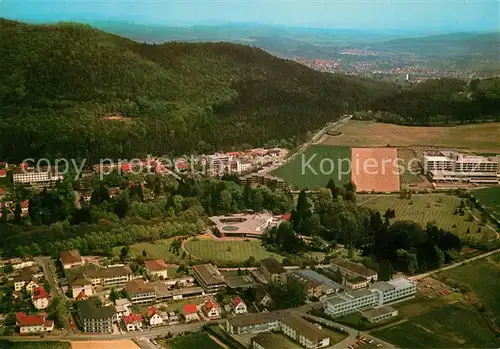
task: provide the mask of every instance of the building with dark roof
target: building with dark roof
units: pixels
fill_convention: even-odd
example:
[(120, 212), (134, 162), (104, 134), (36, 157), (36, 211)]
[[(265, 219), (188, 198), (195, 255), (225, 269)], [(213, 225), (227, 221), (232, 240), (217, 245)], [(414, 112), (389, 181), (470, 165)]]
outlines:
[(375, 271), (367, 268), (362, 265), (348, 261), (340, 257), (337, 257), (331, 261), (331, 269), (335, 271), (338, 269), (346, 280), (353, 280), (349, 283), (346, 284), (350, 286), (353, 285), (352, 289), (353, 288), (367, 287), (370, 281), (377, 281), (378, 273)]
[(113, 332), (112, 325), (113, 318), (115, 315), (115, 306), (99, 307), (95, 300), (89, 299), (77, 303), (78, 317), (79, 323), (81, 327), (84, 332)]
[(204, 264), (202, 265), (196, 265), (192, 267), (193, 274), (198, 282), (203, 288), (207, 294), (214, 294), (221, 291), (225, 290), (226, 284), (222, 275), (212, 264)]
[(145, 281), (141, 279), (136, 279), (138, 280), (133, 280), (127, 283), (124, 287), (124, 289), (132, 304), (152, 304), (156, 302), (156, 292), (154, 286), (144, 282)]
[(259, 261), (259, 267), (262, 272), (267, 280), (271, 282), (276, 282), (282, 284), (286, 284), (286, 270), (274, 257), (268, 257), (270, 258), (263, 259)]
[(289, 349), (289, 344), (279, 336), (275, 334), (271, 333), (261, 333), (251, 339), (251, 347), (255, 349)]

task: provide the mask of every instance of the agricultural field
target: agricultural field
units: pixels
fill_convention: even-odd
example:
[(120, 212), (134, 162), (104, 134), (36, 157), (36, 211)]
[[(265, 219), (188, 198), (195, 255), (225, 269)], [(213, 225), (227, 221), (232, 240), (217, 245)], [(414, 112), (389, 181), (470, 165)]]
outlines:
[(488, 188), (473, 190), (473, 194), (483, 206), (491, 212), (492, 212), (495, 217), (500, 221), (500, 187), (493, 188)]
[(398, 154), (399, 164), (405, 169), (402, 171), (400, 171), (400, 182), (401, 186), (406, 185), (410, 186), (421, 183), (424, 181), (418, 174), (422, 170), (422, 166), (419, 160), (417, 160), (417, 156), (416, 152), (412, 149), (408, 148), (402, 148), (397, 150)]
[[(358, 195), (357, 200), (358, 204), (371, 209), (378, 210), (382, 214), (388, 209), (394, 209), (396, 213), (396, 220), (409, 220), (414, 221), (420, 224), (424, 227), (429, 223), (433, 222), (439, 227), (454, 233), (459, 236), (466, 237), (479, 241), (484, 241), (496, 238), (496, 229), (490, 225), (483, 226), (480, 222), (474, 219), (468, 212), (463, 216), (454, 214), (454, 210), (460, 206), (460, 199), (454, 196), (443, 194), (413, 194), (411, 199), (402, 199), (397, 195)], [(472, 214), (479, 220), (481, 216), (479, 212), (474, 210)]]
[(426, 313), (408, 318), (407, 321), (397, 323), (393, 326), (389, 326), (370, 332), (375, 336), (385, 340), (399, 347), (406, 348), (498, 348), (499, 342), (496, 336), (490, 329), (480, 315), (475, 309), (458, 304), (454, 304), (439, 308)]
[[(130, 250), (129, 255), (132, 257), (142, 256), (143, 251), (146, 251), (148, 259), (164, 259), (168, 263), (179, 264), (186, 261), (182, 259), (182, 253), (179, 255), (174, 254), (170, 249), (171, 244), (176, 238), (171, 238), (169, 239), (165, 239), (159, 240), (152, 242), (148, 242), (138, 243), (130, 245)], [(121, 250), (123, 246), (113, 247), (113, 255), (119, 255)]]
[(220, 349), (223, 347), (215, 342), (208, 333), (204, 332), (198, 332), (200, 333), (195, 333), (159, 342), (166, 348), (171, 349), (191, 349), (195, 348), (212, 349)]
[(493, 254), (495, 255), (468, 263), (459, 267), (447, 270), (437, 274), (437, 278), (448, 284), (455, 284), (465, 285), (474, 292), (478, 300), (484, 305), (486, 312), (492, 315), (495, 319), (497, 326), (500, 326), (500, 254)]
[(193, 239), (186, 242), (185, 247), (188, 252), (193, 255), (193, 258), (197, 257), (203, 260), (210, 260), (215, 262), (224, 263), (232, 262), (239, 263), (246, 261), (251, 255), (257, 260), (273, 256), (279, 260), (283, 260), (283, 257), (267, 251), (262, 245), (260, 240), (226, 240), (204, 239)]
[(383, 147), (388, 146), (395, 147), (418, 146), (427, 146), (447, 148), (462, 148), (477, 152), (486, 153), (500, 153), (500, 144), (497, 137), (500, 133), (500, 123), (487, 123), (448, 127), (426, 127), (404, 126), (366, 121), (361, 121), (351, 120), (337, 129), (342, 134), (335, 136), (324, 136), (321, 144), (328, 145), (339, 145), (351, 147)]
[(335, 147), (323, 145), (313, 144), (306, 149), (302, 154), (297, 154), (288, 162), (277, 169), (271, 172), (271, 174), (281, 178), (296, 188), (305, 188), (324, 187), (330, 179), (334, 179), (337, 185), (343, 185), (351, 180), (350, 166), (351, 153), (351, 149), (346, 147)]

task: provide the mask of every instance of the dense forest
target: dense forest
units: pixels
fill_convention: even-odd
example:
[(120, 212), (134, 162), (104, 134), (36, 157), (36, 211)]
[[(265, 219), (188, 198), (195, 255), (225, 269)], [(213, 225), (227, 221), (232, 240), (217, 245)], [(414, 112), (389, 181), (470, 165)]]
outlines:
[[(226, 43), (170, 43), (159, 45), (142, 44), (80, 24), (31, 25), (0, 19), (0, 134), (0, 159), (17, 162), (27, 157), (70, 158), (95, 160), (104, 157), (129, 158), (149, 153), (161, 155), (211, 151), (222, 149), (279, 144), (292, 145), (306, 139), (309, 133), (349, 111), (364, 108), (386, 89), (393, 90), (392, 86), (352, 77), (319, 73), (292, 61), (279, 59), (257, 48)], [(109, 120), (105, 116), (123, 116), (123, 120)]]
[(403, 90), (393, 85), (352, 76), (317, 72), (293, 61), (280, 59), (254, 47), (225, 43), (181, 43), (149, 44), (139, 43), (80, 24), (32, 25), (0, 19), (0, 160), (17, 162), (27, 158), (86, 158), (89, 163), (102, 158), (131, 158), (147, 154), (174, 155), (263, 146), (278, 146), (292, 147), (308, 138), (315, 130), (347, 113), (372, 110), (381, 121), (411, 124), (431, 124), (451, 122), (467, 122), (488, 119), (499, 115), (500, 79), (467, 82), (451, 79), (432, 80)]

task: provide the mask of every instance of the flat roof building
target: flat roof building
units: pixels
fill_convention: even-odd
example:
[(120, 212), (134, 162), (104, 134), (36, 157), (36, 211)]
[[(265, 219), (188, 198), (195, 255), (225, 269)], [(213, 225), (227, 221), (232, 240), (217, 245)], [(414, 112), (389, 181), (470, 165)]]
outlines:
[(362, 315), (365, 318), (371, 323), (376, 323), (384, 321), (394, 317), (398, 315), (398, 310), (390, 306), (381, 306), (383, 307), (379, 307), (363, 312)]
[(195, 277), (198, 282), (205, 290), (207, 294), (214, 294), (220, 291), (225, 290), (226, 284), (222, 275), (212, 264), (205, 264), (201, 265), (196, 265), (192, 267), (193, 273)]
[(212, 224), (214, 233), (219, 236), (227, 236), (248, 237), (261, 238), (268, 228), (269, 228), (273, 225), (274, 219), (272, 214), (263, 212), (265, 213), (257, 213), (249, 214), (241, 213), (224, 216), (214, 216), (209, 218)]

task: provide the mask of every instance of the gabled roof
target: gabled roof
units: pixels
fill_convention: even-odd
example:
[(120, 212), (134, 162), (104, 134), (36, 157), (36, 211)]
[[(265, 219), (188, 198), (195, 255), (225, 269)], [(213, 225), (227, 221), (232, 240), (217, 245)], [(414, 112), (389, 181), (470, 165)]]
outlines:
[(74, 249), (75, 250), (68, 251), (64, 251), (60, 253), (60, 259), (63, 264), (71, 264), (84, 262), (78, 250)]
[(152, 306), (153, 307), (149, 307), (147, 313), (148, 317), (150, 317), (154, 315), (155, 314), (159, 314), (159, 310), (156, 307)]
[(213, 309), (218, 309), (218, 305), (217, 304), (213, 299), (214, 298), (209, 298), (205, 303), (203, 306), (203, 308), (204, 312), (208, 312), (212, 310)]
[(124, 324), (128, 324), (136, 322), (141, 322), (143, 321), (142, 316), (141, 314), (136, 314), (132, 313), (127, 316), (124, 317), (123, 320), (126, 323)]
[(234, 298), (232, 302), (234, 306), (236, 306), (240, 304), (241, 303), (245, 304), (244, 303), (243, 300), (239, 297), (238, 296)]
[(286, 273), (286, 269), (274, 258), (272, 257), (268, 257), (270, 258), (263, 259), (259, 261), (262, 267), (266, 269), (270, 274), (279, 274)]
[(21, 312), (20, 312), (16, 314), (16, 318), (19, 325), (22, 326), (31, 326), (42, 325), (45, 323), (46, 315), (45, 313), (34, 315), (27, 315)]
[(154, 293), (155, 289), (151, 286), (144, 282), (145, 281), (141, 279), (137, 279), (135, 280), (129, 281), (124, 287), (125, 291), (130, 295), (134, 295), (148, 293)]
[(197, 312), (197, 308), (196, 304), (186, 304), (183, 309), (184, 314), (192, 314)]
[(72, 287), (79, 286), (92, 285), (91, 281), (88, 280), (83, 278), (78, 278), (72, 282)]
[(89, 297), (86, 295), (85, 291), (82, 290), (77, 296), (76, 299), (77, 301), (84, 300), (88, 299)]
[(36, 287), (33, 292), (32, 301), (45, 298), (48, 299), (49, 297), (49, 296), (44, 287)]
[(202, 278), (203, 282), (207, 285), (216, 285), (224, 283), (224, 281), (217, 269), (211, 264), (203, 264), (201, 265), (197, 265), (193, 266), (193, 268), (194, 272)]
[(159, 259), (155, 260), (149, 260), (144, 262), (145, 268), (151, 271), (161, 271), (166, 270), (168, 269), (168, 265), (162, 259)]

